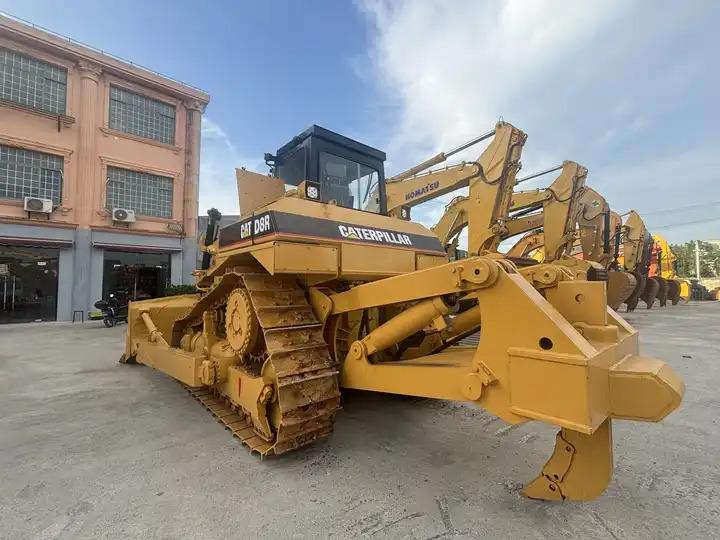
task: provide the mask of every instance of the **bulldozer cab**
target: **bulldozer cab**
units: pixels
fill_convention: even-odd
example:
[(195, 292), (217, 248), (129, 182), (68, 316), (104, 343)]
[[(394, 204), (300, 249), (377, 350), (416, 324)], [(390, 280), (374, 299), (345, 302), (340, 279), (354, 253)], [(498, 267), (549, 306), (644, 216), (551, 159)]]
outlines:
[(326, 203), (332, 203), (347, 208), (383, 214), (386, 209), (384, 163), (386, 156), (384, 152), (314, 124), (279, 149), (275, 155), (265, 154), (266, 163), (272, 168), (273, 176), (280, 178), (287, 184), (305, 190), (304, 198)]

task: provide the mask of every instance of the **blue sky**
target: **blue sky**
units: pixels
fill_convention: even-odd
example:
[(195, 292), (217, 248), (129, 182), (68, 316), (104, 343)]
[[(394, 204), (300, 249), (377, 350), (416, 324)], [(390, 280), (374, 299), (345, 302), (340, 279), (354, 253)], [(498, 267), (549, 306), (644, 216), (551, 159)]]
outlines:
[[(490, 129), (500, 116), (528, 132), (521, 175), (571, 159), (589, 167), (588, 183), (602, 192), (617, 211), (639, 210), (650, 227), (673, 241), (720, 238), (720, 106), (717, 98), (720, 76), (718, 66), (720, 7), (716, 2), (623, 1), (587, 2), (544, 0), (367, 1), (197, 2), (136, 2), (0, 0), (0, 9), (207, 90), (213, 96), (203, 124), (203, 158), (201, 180), (201, 210), (213, 204), (228, 214), (237, 210), (233, 170), (237, 165), (262, 170), (262, 153), (276, 149), (309, 124), (317, 123), (388, 151), (390, 173)], [(431, 225), (442, 212), (442, 202), (420, 206), (413, 216)]]

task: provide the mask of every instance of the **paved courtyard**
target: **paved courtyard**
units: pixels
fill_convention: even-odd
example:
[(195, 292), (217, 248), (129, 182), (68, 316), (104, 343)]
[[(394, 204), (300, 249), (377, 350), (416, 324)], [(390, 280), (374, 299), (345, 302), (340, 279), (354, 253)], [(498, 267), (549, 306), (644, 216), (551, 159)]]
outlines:
[(710, 538), (720, 531), (720, 301), (637, 311), (626, 318), (641, 331), (643, 352), (665, 359), (682, 375), (688, 388), (683, 406), (661, 424), (615, 423), (615, 476), (606, 494), (592, 503), (557, 504), (528, 500), (519, 495), (523, 483), (535, 476), (552, 450), (555, 429), (535, 422), (511, 428), (481, 410), (459, 404), (364, 393), (347, 394), (331, 438), (278, 458), (259, 460), (237, 442), (173, 380), (146, 367), (118, 365), (125, 326), (106, 330), (100, 323), (2, 326), (0, 332), (0, 537), (12, 539), (139, 538), (354, 538)]

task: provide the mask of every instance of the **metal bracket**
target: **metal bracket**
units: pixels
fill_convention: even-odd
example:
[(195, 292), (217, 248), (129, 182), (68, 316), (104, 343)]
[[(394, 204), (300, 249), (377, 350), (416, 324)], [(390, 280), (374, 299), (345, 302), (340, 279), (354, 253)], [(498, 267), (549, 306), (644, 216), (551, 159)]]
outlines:
[(462, 392), (469, 400), (476, 401), (481, 397), (483, 388), (496, 381), (497, 379), (487, 367), (484, 363), (480, 362), (476, 371), (469, 373), (463, 378), (462, 387)]

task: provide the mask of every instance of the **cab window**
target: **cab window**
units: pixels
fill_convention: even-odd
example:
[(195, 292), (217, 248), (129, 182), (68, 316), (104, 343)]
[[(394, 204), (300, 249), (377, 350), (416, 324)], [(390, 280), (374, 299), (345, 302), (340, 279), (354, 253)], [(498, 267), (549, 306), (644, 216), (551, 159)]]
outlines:
[(378, 171), (368, 166), (322, 151), (319, 156), (319, 161), (321, 192), (322, 201), (335, 201), (338, 206), (379, 213)]

